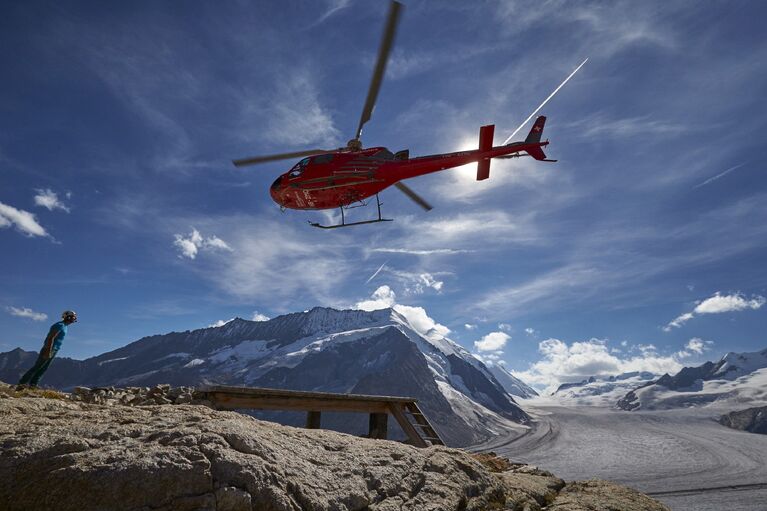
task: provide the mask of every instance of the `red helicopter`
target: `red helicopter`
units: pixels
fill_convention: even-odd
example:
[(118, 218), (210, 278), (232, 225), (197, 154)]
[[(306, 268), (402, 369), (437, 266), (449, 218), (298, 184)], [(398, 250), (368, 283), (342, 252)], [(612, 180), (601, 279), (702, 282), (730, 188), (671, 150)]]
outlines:
[[(234, 165), (238, 167), (303, 156), (307, 156), (275, 180), (270, 189), (273, 200), (283, 209), (316, 210), (341, 208), (341, 223), (328, 226), (310, 222), (311, 226), (326, 229), (388, 221), (393, 219), (382, 218), (378, 193), (393, 184), (426, 211), (433, 209), (429, 204), (401, 181), (426, 174), (477, 162), (477, 181), (489, 178), (491, 158), (507, 159), (528, 155), (539, 161), (555, 162), (546, 158), (542, 148), (550, 143), (541, 139), (546, 117), (539, 116), (525, 140), (493, 147), (494, 125), (480, 127), (479, 149), (411, 158), (407, 149), (394, 154), (384, 147), (363, 148), (360, 139), (363, 126), (371, 117), (382, 81), (402, 7), (400, 3), (392, 0), (371, 83), (355, 137), (348, 142), (346, 147), (332, 150), (315, 149), (235, 160)], [(378, 215), (377, 219), (345, 223), (344, 209), (366, 205), (365, 199), (376, 196)]]

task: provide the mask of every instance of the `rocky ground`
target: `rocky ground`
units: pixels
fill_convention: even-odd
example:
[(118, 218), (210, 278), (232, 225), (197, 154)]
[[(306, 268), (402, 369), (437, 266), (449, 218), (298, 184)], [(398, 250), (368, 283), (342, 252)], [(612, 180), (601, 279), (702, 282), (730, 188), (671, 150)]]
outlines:
[(143, 510), (295, 511), (474, 510), (640, 511), (669, 510), (665, 506), (633, 490), (604, 481), (565, 482), (551, 474), (528, 465), (515, 464), (491, 454), (472, 455), (464, 451), (437, 446), (421, 450), (398, 442), (365, 439), (330, 431), (298, 429), (262, 421), (234, 412), (223, 412), (195, 404), (193, 389), (174, 389), (160, 385), (154, 389), (82, 389), (71, 395), (50, 391), (14, 391), (11, 386), (0, 386), (0, 510)]

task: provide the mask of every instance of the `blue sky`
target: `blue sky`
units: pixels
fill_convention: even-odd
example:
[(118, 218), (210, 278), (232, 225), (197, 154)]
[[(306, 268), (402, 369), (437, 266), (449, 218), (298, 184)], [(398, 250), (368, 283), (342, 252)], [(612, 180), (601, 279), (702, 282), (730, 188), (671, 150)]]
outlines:
[[(151, 334), (202, 327), (233, 317), (270, 317), (319, 305), (341, 307), (400, 304), (425, 328), (435, 326), (488, 361), (500, 361), (538, 385), (625, 369), (669, 370), (715, 358), (728, 351), (751, 351), (767, 347), (767, 270), (767, 192), (764, 96), (767, 86), (767, 44), (760, 24), (767, 10), (763, 2), (671, 2), (407, 2), (377, 108), (363, 133), (362, 142), (421, 155), (476, 147), (479, 125), (496, 123), (496, 143), (501, 143), (586, 56), (590, 60), (544, 109), (552, 165), (525, 159), (493, 162), (489, 181), (475, 182), (470, 165), (407, 182), (436, 207), (426, 214), (395, 190), (383, 192), (384, 212), (395, 222), (326, 232), (308, 227), (307, 220), (332, 220), (335, 213), (280, 211), (267, 194), (270, 182), (293, 164), (292, 160), (236, 170), (232, 158), (312, 147), (337, 147), (353, 136), (366, 93), (386, 12), (385, 1), (48, 3), (4, 3), (0, 8), (0, 259), (0, 348), (38, 350), (46, 329), (64, 308), (74, 308), (81, 316), (61, 354), (82, 359)], [(374, 212), (354, 210), (355, 220)]]

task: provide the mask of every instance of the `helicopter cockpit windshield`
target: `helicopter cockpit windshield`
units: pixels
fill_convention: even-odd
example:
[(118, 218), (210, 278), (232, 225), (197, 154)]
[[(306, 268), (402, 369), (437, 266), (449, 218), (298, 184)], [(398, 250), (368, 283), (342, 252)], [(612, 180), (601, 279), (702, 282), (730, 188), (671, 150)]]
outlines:
[(306, 166), (309, 162), (311, 158), (305, 158), (300, 161), (293, 167), (289, 173), (289, 177), (294, 178), (300, 176), (304, 171)]

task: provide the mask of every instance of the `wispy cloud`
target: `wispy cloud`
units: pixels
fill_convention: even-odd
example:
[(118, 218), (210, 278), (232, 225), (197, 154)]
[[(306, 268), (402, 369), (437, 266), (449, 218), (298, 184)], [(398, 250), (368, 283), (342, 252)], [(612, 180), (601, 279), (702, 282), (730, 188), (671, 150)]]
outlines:
[[(499, 19), (504, 20), (503, 27), (511, 33), (527, 30), (536, 30), (537, 25), (545, 22), (548, 26), (557, 25), (560, 30), (581, 35), (579, 42), (583, 47), (592, 49), (592, 55), (602, 58), (607, 58), (629, 48), (647, 46), (673, 51), (677, 46), (677, 40), (666, 19), (671, 14), (642, 3), (595, 3), (589, 4), (550, 0), (537, 3), (535, 9), (530, 9), (525, 4), (514, 2), (503, 2), (499, 4)], [(575, 52), (581, 48), (569, 48)]]
[(50, 189), (37, 189), (37, 193), (34, 197), (34, 201), (37, 206), (44, 207), (51, 211), (56, 209), (60, 209), (68, 213), (70, 212), (70, 208), (60, 201), (57, 194)]
[(729, 312), (741, 311), (749, 309), (755, 310), (761, 308), (767, 301), (765, 297), (757, 295), (753, 296), (749, 299), (741, 293), (736, 293), (729, 295), (723, 295), (718, 292), (712, 296), (698, 303), (692, 311), (682, 314), (663, 327), (664, 331), (668, 332), (675, 328), (680, 328), (683, 324), (692, 319), (697, 315), (712, 314), (719, 314)]
[(34, 214), (27, 211), (18, 209), (12, 206), (0, 202), (0, 228), (10, 227), (13, 226), (24, 235), (31, 237), (49, 237), (49, 235), (43, 227), (38, 223)]
[(711, 183), (744, 166), (746, 163), (742, 163), (735, 166), (731, 167), (724, 171), (694, 186), (693, 189), (695, 189)]
[(449, 272), (408, 271), (400, 270), (393, 268), (389, 268), (389, 274), (396, 278), (403, 286), (405, 295), (417, 295), (422, 294), (428, 290), (432, 290), (440, 293), (444, 287), (444, 281), (437, 278), (443, 275), (450, 275)]
[(48, 318), (47, 314), (39, 312), (33, 311), (32, 309), (25, 307), (19, 308), (10, 306), (6, 308), (10, 314), (14, 316), (28, 318), (34, 321), (44, 321)]
[(700, 338), (695, 337), (690, 339), (683, 349), (676, 354), (680, 358), (688, 358), (697, 355), (702, 355), (704, 352), (709, 351), (714, 343), (713, 341), (705, 341)]
[[(299, 295), (304, 300), (330, 305), (338, 303), (339, 288), (346, 279), (358, 273), (359, 269), (355, 264), (356, 258), (343, 255), (346, 250), (352, 250), (345, 244), (343, 232), (335, 239), (329, 240), (320, 233), (308, 231), (302, 226), (297, 229), (282, 221), (277, 222), (265, 217), (254, 218), (245, 216), (208, 219), (209, 228), (225, 234), (228, 243), (234, 251), (233, 255), (224, 257), (213, 254), (208, 262), (196, 270), (220, 288), (233, 295), (251, 300), (267, 300), (271, 307), (278, 308), (281, 300), (294, 300)], [(247, 227), (255, 224), (259, 225), (257, 231)]]
[(321, 24), (336, 13), (344, 9), (350, 5), (351, 0), (330, 0), (328, 3), (328, 8), (318, 17), (316, 21), (309, 26), (309, 28), (314, 27)]
[(472, 252), (471, 250), (442, 248), (425, 250), (398, 248), (373, 248), (368, 250), (370, 252), (389, 253), (400, 254), (424, 256), (433, 255), (452, 255)]
[(691, 130), (691, 128), (682, 124), (660, 119), (654, 119), (649, 115), (618, 119), (608, 118), (605, 114), (600, 113), (563, 125), (567, 128), (577, 132), (580, 136), (588, 138), (627, 138), (639, 136), (645, 136), (662, 137)]
[(258, 110), (266, 110), (266, 126), (260, 130), (261, 136), (267, 141), (287, 148), (310, 144), (323, 144), (329, 148), (340, 145), (340, 134), (329, 113), (321, 104), (317, 88), (307, 70), (293, 69), (280, 82), (280, 86), (270, 99), (267, 105), (257, 105)]

